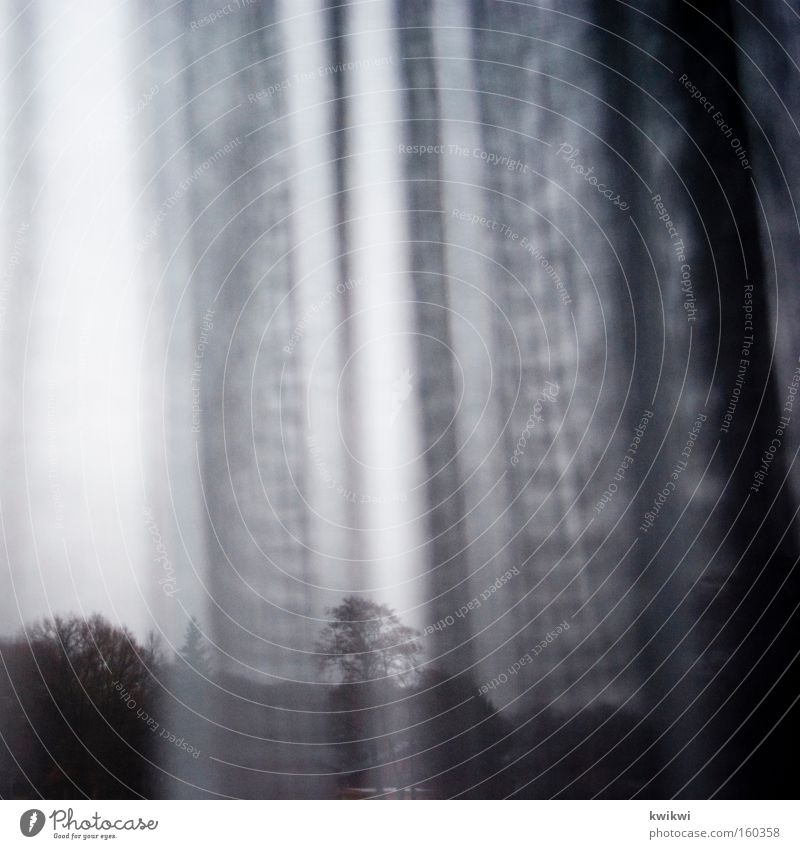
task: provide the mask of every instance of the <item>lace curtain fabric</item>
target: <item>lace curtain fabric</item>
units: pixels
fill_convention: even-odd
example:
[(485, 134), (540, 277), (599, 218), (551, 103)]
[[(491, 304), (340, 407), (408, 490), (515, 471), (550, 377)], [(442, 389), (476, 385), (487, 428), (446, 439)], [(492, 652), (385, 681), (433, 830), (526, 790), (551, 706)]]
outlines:
[[(7, 637), (52, 614), (102, 615), (143, 643), (151, 629), (160, 641), (151, 727), (138, 744), (136, 779), (115, 772), (107, 742), (87, 743), (100, 765), (66, 774), (87, 795), (95, 769), (122, 795), (269, 797), (455, 796), (694, 797), (778, 794), (776, 776), (753, 782), (786, 740), (795, 659), (798, 363), (795, 328), (798, 10), (792, 3), (516, 2), (252, 2), (118, 5), (40, 2), (3, 7), (3, 286), (0, 303), (4, 443), (2, 611)], [(9, 748), (8, 794), (23, 793), (26, 774), (42, 794), (49, 754)]]

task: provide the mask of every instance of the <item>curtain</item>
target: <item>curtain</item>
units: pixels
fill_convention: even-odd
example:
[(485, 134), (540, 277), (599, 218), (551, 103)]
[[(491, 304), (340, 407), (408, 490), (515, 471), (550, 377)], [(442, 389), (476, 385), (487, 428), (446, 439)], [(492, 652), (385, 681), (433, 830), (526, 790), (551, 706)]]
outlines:
[[(5, 795), (125, 795), (179, 797), (455, 797), (614, 798), (789, 797), (794, 785), (777, 771), (796, 712), (797, 477), (796, 211), (798, 9), (795, 3), (455, 0), (350, 2), (19, 3), (5, 0), (3, 9), (3, 284), (0, 293), (4, 472), (1, 479)], [(109, 675), (94, 691), (76, 665), (64, 631), (34, 624), (72, 616)], [(68, 667), (88, 719), (70, 718), (42, 660), (47, 643)], [(71, 728), (80, 757), (47, 743), (59, 721)], [(119, 673), (107, 657), (114, 639), (133, 650)], [(19, 682), (27, 668), (45, 690), (27, 693)], [(41, 702), (59, 707), (55, 718), (21, 710)]]

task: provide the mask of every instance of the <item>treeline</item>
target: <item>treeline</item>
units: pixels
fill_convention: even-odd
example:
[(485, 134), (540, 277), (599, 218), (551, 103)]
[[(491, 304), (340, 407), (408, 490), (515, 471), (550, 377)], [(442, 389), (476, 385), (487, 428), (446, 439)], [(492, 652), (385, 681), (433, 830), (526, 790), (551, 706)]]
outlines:
[(155, 783), (155, 771), (149, 762), (153, 742), (146, 724), (114, 685), (121, 681), (138, 709), (155, 713), (163, 658), (154, 640), (144, 645), (127, 629), (114, 626), (101, 616), (94, 615), (85, 620), (78, 617), (55, 617), (31, 628), (17, 638), (0, 642), (0, 730), (3, 736), (0, 751), (0, 788), (3, 798), (119, 798), (147, 796)]
[[(168, 657), (153, 637), (144, 641), (101, 617), (55, 617), (0, 645), (0, 795), (4, 798), (367, 798), (371, 796), (502, 798), (513, 794), (542, 799), (558, 794), (587, 799), (599, 791), (612, 798), (628, 797), (644, 786), (656, 770), (658, 758), (635, 758), (653, 742), (646, 726), (631, 716), (598, 708), (568, 718), (546, 706), (534, 720), (497, 711), (469, 674), (454, 675), (420, 661), (419, 633), (403, 624), (389, 607), (350, 597), (334, 610), (319, 639), (320, 679), (313, 684), (265, 683), (214, 668), (200, 626), (191, 621), (181, 651)], [(645, 797), (659, 797), (658, 782), (648, 787)]]

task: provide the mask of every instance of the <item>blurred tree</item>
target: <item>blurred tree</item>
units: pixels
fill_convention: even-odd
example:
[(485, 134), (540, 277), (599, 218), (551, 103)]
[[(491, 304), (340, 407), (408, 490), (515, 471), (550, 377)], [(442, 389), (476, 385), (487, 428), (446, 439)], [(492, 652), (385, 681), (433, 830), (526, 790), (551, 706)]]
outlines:
[(148, 761), (153, 738), (155, 694), (162, 662), (157, 640), (152, 636), (142, 645), (127, 628), (114, 625), (98, 614), (87, 618), (54, 616), (30, 628), (25, 635), (1, 645), (4, 675), (0, 686), (10, 713), (1, 718), (3, 733), (12, 728), (17, 732), (10, 739), (15, 763), (28, 786), (46, 798), (72, 798), (83, 793), (92, 798), (121, 798), (146, 794), (152, 770)]
[(126, 627), (113, 625), (101, 615), (95, 614), (86, 619), (76, 616), (67, 617), (55, 616), (31, 628), (28, 633), (30, 644), (47, 685), (59, 694), (68, 694), (76, 700), (83, 694), (91, 705), (104, 709), (120, 699), (114, 687), (118, 683), (135, 698), (145, 700), (149, 694), (154, 682), (154, 675), (161, 661), (161, 654), (157, 639), (151, 633), (146, 645), (140, 644)]
[(184, 642), (179, 654), (188, 667), (191, 673), (205, 677), (209, 677), (210, 669), (210, 661), (207, 648), (207, 639), (200, 626), (196, 617), (192, 616), (186, 628)]
[(417, 677), (416, 668), (422, 650), (418, 631), (404, 624), (389, 606), (356, 596), (348, 596), (338, 606), (327, 611), (331, 619), (320, 635), (317, 646), (323, 671), (339, 683), (330, 693), (330, 705), (335, 714), (334, 733), (339, 743), (340, 768), (350, 775), (344, 779), (347, 792), (356, 787), (371, 788), (371, 792), (382, 794), (385, 787), (398, 787), (402, 781), (394, 739), (403, 712), (397, 708), (398, 697), (412, 686)]
[(355, 596), (349, 596), (338, 606), (327, 611), (331, 620), (321, 633), (316, 650), (321, 656), (321, 665), (326, 672), (333, 673), (342, 683), (362, 683), (379, 679), (392, 678), (403, 684), (415, 668), (422, 648), (417, 639), (420, 635), (418, 631), (403, 624), (395, 612), (388, 606)]

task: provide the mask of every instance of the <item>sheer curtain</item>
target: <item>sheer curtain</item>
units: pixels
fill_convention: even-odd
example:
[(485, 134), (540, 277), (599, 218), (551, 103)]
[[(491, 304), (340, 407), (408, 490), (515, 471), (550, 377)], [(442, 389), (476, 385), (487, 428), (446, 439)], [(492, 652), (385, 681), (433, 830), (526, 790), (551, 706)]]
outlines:
[[(4, 449), (2, 609), (6, 635), (50, 614), (101, 614), (140, 638), (157, 633), (163, 660), (153, 672), (160, 725), (201, 752), (151, 736), (140, 752), (152, 768), (141, 795), (226, 796), (732, 796), (779, 792), (751, 782), (784, 742), (790, 709), (797, 584), (795, 374), (796, 94), (798, 11), (794, 3), (514, 2), (509, 0), (320, 2), (6, 3), (3, 8), (3, 287), (0, 293)], [(324, 629), (351, 616), (370, 638), (350, 657), (390, 659), (382, 675), (350, 680)], [(398, 651), (392, 620), (409, 628)]]

